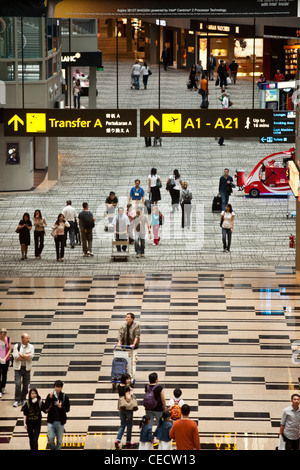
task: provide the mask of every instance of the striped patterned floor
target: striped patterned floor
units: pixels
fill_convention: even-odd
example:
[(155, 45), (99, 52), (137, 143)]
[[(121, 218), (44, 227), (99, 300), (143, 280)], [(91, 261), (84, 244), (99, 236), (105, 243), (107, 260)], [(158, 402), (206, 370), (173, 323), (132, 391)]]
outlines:
[[(134, 312), (141, 326), (142, 335), (137, 368), (135, 394), (140, 401), (150, 372), (157, 371), (167, 399), (171, 398), (173, 389), (178, 386), (183, 390), (183, 400), (191, 406), (191, 418), (197, 421), (202, 449), (260, 449), (271, 450), (276, 447), (281, 413), (288, 404), (293, 390), (299, 390), (298, 354), (300, 285), (296, 275), (290, 270), (269, 270), (256, 271), (191, 272), (127, 275), (101, 275), (79, 278), (0, 278), (0, 327), (6, 327), (14, 345), (19, 340), (22, 332), (28, 332), (36, 351), (30, 384), (37, 388), (43, 398), (50, 392), (56, 379), (64, 380), (64, 391), (70, 396), (71, 404), (64, 440), (64, 448), (89, 449), (113, 449), (119, 423), (117, 408), (117, 398), (110, 381), (111, 364), (119, 326), (124, 320), (127, 312)], [(0, 449), (29, 449), (28, 438), (24, 428), (21, 408), (13, 408), (14, 396), (14, 378), (11, 367), (8, 374), (7, 393), (1, 398)], [(133, 441), (139, 441), (139, 420), (145, 410), (140, 406), (134, 417)], [(41, 449), (47, 448), (45, 415), (39, 445)]]

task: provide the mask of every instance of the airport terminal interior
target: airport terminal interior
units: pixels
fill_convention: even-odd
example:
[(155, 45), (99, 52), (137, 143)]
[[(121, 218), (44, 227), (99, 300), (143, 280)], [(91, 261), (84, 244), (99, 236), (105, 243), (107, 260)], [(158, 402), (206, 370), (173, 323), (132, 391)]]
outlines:
[[(144, 137), (58, 137), (58, 177), (54, 181), (48, 178), (47, 168), (34, 170), (34, 186), (29, 190), (0, 191), (0, 327), (6, 329), (13, 345), (27, 332), (35, 349), (30, 386), (37, 388), (44, 401), (56, 380), (62, 380), (71, 405), (64, 432), (63, 449), (92, 450), (114, 450), (120, 422), (117, 406), (118, 396), (111, 379), (112, 362), (120, 328), (128, 312), (132, 312), (141, 329), (134, 392), (138, 402), (142, 401), (149, 374), (156, 371), (167, 400), (171, 399), (175, 388), (181, 388), (183, 401), (191, 406), (190, 417), (197, 423), (202, 450), (276, 450), (282, 410), (290, 404), (291, 395), (299, 391), (299, 318), (300, 274), (295, 265), (295, 245), (291, 244), (296, 232), (295, 206), (291, 211), (289, 204), (296, 201), (294, 196), (273, 194), (251, 198), (237, 184), (236, 174), (240, 171), (247, 177), (261, 160), (269, 155), (293, 151), (296, 142), (266, 143), (259, 138), (225, 138), (224, 145), (219, 145), (217, 137), (186, 137), (163, 135), (161, 145), (146, 147)], [(143, 55), (133, 53), (127, 57), (103, 56), (103, 69), (96, 72), (96, 107), (106, 109), (119, 109), (199, 109), (202, 99), (198, 92), (187, 88), (189, 69), (169, 64), (165, 71), (162, 63), (150, 63), (151, 72), (146, 89), (135, 90), (131, 85), (131, 69), (136, 58), (143, 62)], [(108, 228), (105, 201), (111, 191), (115, 192), (119, 201), (118, 206), (126, 209), (130, 190), (138, 178), (147, 198), (149, 173), (154, 166), (162, 180), (161, 199), (157, 204), (164, 217), (158, 245), (146, 234), (144, 257), (136, 257), (134, 244), (129, 246), (129, 257), (120, 260), (112, 258), (114, 233)], [(68, 238), (63, 262), (57, 262), (52, 227), (69, 199), (78, 214), (86, 201), (95, 218), (93, 233), (93, 256), (84, 257), (80, 237), (72, 250)], [(29, 442), (21, 406), (14, 407), (15, 384), (13, 367), (9, 367), (6, 389), (1, 398), (0, 435), (0, 450), (29, 450)], [(229, 200), (235, 214), (230, 253), (223, 250), (220, 212), (212, 212), (212, 201), (219, 192), (219, 180), (227, 167), (235, 185)], [(32, 220), (35, 209), (40, 209), (47, 223), (44, 248), (40, 258), (35, 258), (33, 230), (26, 260), (22, 260), (19, 237), (15, 230), (26, 211)], [(173, 212), (166, 183), (175, 168), (193, 193), (190, 228), (181, 227), (181, 209)], [(260, 108), (258, 78), (238, 74), (236, 83), (226, 85), (234, 110)], [(217, 75), (215, 70), (214, 79), (208, 81), (209, 108), (223, 112), (220, 99), (221, 89), (215, 83)], [(141, 403), (134, 415), (132, 442), (137, 450), (140, 436), (139, 423), (145, 411)], [(43, 413), (39, 450), (47, 450), (47, 415)], [(81, 109), (89, 108), (89, 96), (81, 96)], [(88, 67), (81, 67), (81, 72), (89, 74)], [(125, 444), (126, 431), (121, 446)]]

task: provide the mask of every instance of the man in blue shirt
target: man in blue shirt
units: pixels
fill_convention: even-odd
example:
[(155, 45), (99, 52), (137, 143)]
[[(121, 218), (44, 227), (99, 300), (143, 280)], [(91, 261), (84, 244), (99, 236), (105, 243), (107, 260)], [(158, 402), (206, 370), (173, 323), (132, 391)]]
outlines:
[(232, 193), (232, 188), (236, 186), (235, 185), (233, 181), (233, 178), (229, 175), (229, 171), (226, 167), (224, 170), (224, 175), (220, 178), (219, 185), (219, 193), (221, 197), (222, 201), (222, 211), (225, 211), (226, 204), (228, 203), (230, 194)]
[(141, 180), (137, 179), (135, 181), (135, 186), (131, 188), (129, 197), (128, 204), (130, 204), (132, 200), (132, 202), (135, 207), (135, 209), (138, 207), (143, 207), (144, 205), (144, 192), (143, 188), (140, 187), (140, 181)]

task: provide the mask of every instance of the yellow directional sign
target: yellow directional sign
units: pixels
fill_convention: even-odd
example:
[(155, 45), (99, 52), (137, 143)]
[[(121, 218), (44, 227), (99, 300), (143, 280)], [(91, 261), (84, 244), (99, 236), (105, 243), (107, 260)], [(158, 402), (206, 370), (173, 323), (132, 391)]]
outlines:
[(182, 115), (177, 113), (163, 113), (162, 116), (162, 132), (165, 133), (181, 133), (182, 129), (181, 122), (182, 124)]
[(8, 121), (8, 126), (10, 126), (13, 122), (14, 126), (14, 131), (17, 132), (19, 128), (18, 123), (21, 123), (19, 124), (24, 125), (24, 121), (16, 114)]
[(150, 126), (150, 131), (153, 132), (154, 130), (154, 122), (158, 127), (160, 124), (160, 122), (156, 119), (155, 118), (152, 114), (144, 123), (144, 127), (145, 126), (149, 123), (150, 124), (149, 128)]
[(226, 110), (218, 109), (185, 109), (175, 110), (165, 109), (140, 109), (140, 137), (163, 136), (198, 137), (253, 137), (270, 136), (273, 132), (273, 111), (270, 109), (231, 109)]
[(45, 133), (46, 131), (46, 113), (26, 113), (26, 131), (29, 133)]
[[(4, 136), (26, 136), (73, 137), (137, 137), (137, 111), (133, 109), (110, 110), (100, 109), (95, 109), (91, 110), (85, 109), (19, 109), (18, 111), (11, 109), (3, 108)], [(155, 123), (155, 119), (151, 125)]]

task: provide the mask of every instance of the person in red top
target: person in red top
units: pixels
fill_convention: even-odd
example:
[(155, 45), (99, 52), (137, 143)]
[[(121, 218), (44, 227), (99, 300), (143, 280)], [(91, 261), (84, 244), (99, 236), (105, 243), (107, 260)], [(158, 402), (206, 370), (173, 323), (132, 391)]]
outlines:
[(284, 81), (284, 79), (285, 79), (283, 74), (279, 72), (281, 71), (279, 70), (278, 69), (274, 78), (274, 81), (277, 82)]
[(182, 415), (181, 419), (176, 420), (173, 424), (168, 436), (176, 441), (176, 446), (177, 450), (201, 450), (200, 441), (197, 424), (193, 420), (189, 419), (190, 409), (189, 405), (184, 404), (181, 409)]

